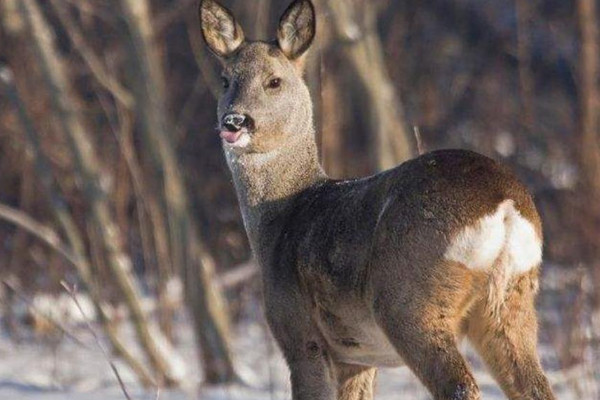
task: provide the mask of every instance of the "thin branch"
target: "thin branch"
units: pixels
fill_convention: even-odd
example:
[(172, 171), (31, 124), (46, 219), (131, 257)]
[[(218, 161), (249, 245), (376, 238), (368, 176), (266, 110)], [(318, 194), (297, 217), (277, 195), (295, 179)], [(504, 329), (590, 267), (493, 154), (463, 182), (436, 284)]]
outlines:
[(240, 285), (250, 280), (256, 276), (259, 272), (259, 268), (257, 264), (254, 260), (250, 260), (216, 277), (216, 284), (224, 289), (230, 289)]
[(92, 334), (97, 345), (100, 349), (103, 355), (109, 364), (113, 372), (116, 377), (123, 393), (127, 400), (132, 400), (116, 367), (114, 363), (109, 356), (107, 351), (102, 344), (97, 334), (91, 325), (90, 321), (79, 302), (76, 296), (76, 286), (71, 287), (64, 281), (60, 281), (62, 286), (70, 296), (83, 317), (85, 322), (86, 326), (91, 334)]
[(151, 231), (147, 225), (145, 215), (147, 208), (146, 202), (147, 192), (143, 190), (142, 177), (142, 173), (136, 160), (131, 143), (131, 131), (133, 127), (133, 122), (130, 113), (126, 111), (119, 114), (119, 119), (121, 123), (117, 125), (112, 119), (108, 104), (99, 93), (97, 97), (100, 105), (103, 109), (109, 123), (110, 129), (118, 143), (120, 151), (128, 170), (133, 185), (134, 193), (137, 202), (136, 209), (138, 216), (139, 228), (143, 250), (144, 261), (146, 265), (151, 265), (151, 260), (150, 249), (148, 237), (148, 233)]
[(71, 41), (98, 82), (114, 96), (117, 101), (127, 108), (132, 108), (134, 100), (129, 91), (122, 86), (115, 77), (111, 75), (105, 67), (100, 59), (88, 45), (85, 40), (85, 35), (71, 19), (65, 7), (65, 5), (57, 0), (49, 0)]
[(421, 155), (425, 153), (425, 148), (424, 148), (419, 128), (420, 127), (414, 125), (413, 130), (415, 137), (417, 148), (418, 155)]
[[(148, 190), (145, 182), (143, 173), (136, 156), (132, 137), (133, 119), (130, 112), (117, 104), (116, 109), (119, 123), (113, 122), (108, 103), (98, 96), (101, 105), (108, 119), (111, 130), (117, 141), (122, 155), (125, 161), (132, 181), (137, 204), (136, 209), (138, 216), (139, 229), (142, 240), (143, 254), (146, 265), (156, 266), (159, 278), (158, 290), (159, 306), (161, 312), (165, 310), (162, 300), (164, 296), (164, 285), (173, 273), (169, 252), (168, 237), (168, 231), (164, 223), (165, 219), (155, 194)], [(164, 327), (164, 318), (159, 318), (159, 326)], [(169, 329), (163, 329), (165, 335), (169, 338)], [(152, 253), (152, 243), (154, 244)], [(161, 317), (165, 313), (160, 313)]]
[(17, 226), (26, 231), (48, 245), (51, 248), (60, 254), (72, 264), (79, 269), (80, 267), (78, 258), (68, 247), (63, 244), (55, 230), (38, 222), (25, 213), (19, 210), (3, 204), (0, 204), (0, 218)]
[(59, 321), (58, 321), (49, 315), (39, 310), (35, 305), (23, 292), (17, 283), (13, 282), (9, 279), (5, 279), (1, 282), (20, 298), (29, 308), (32, 312), (41, 317), (63, 333), (63, 334), (71, 339), (78, 345), (89, 350), (91, 348), (72, 333)]
[[(66, 246), (62, 244), (55, 231), (39, 223), (24, 213), (20, 211), (4, 205), (0, 205), (0, 218), (4, 219), (20, 227), (44, 242), (63, 256), (80, 270), (82, 267), (77, 258)], [(83, 342), (72, 334), (59, 322), (48, 316), (36, 309), (32, 302), (19, 292), (15, 285), (4, 279), (4, 284), (8, 287), (23, 300), (25, 301), (32, 310), (53, 324), (60, 330), (79, 344), (89, 349)], [(123, 354), (121, 343), (112, 336), (111, 341), (117, 348), (122, 349), (118, 353), (123, 355), (128, 364), (134, 369), (143, 382), (153, 382), (136, 362), (132, 363), (132, 357), (127, 353)], [(108, 320), (96, 298), (94, 303), (101, 316), (101, 319), (108, 321)], [(77, 301), (75, 302), (82, 313), (81, 307)], [(92, 331), (97, 342), (98, 342), (96, 334)], [(89, 322), (84, 314), (88, 327)], [(103, 353), (107, 352), (102, 348)], [(114, 367), (111, 361), (111, 367)]]

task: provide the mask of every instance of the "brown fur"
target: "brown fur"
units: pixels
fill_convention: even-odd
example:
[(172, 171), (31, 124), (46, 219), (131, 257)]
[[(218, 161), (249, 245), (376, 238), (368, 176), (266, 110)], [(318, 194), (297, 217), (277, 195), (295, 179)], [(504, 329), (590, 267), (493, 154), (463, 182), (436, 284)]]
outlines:
[(374, 392), (374, 387), (377, 369), (373, 368), (353, 365), (339, 364), (336, 370), (337, 374), (338, 394), (338, 399), (343, 400), (369, 400), (373, 398)]
[(514, 399), (546, 399), (551, 391), (550, 386), (544, 375), (536, 353), (536, 345), (537, 327), (534, 301), (537, 290), (538, 274), (538, 269), (534, 269), (530, 273), (524, 274), (512, 280), (505, 296), (505, 302), (498, 319), (490, 316), (484, 302), (477, 303), (471, 312), (470, 323), (467, 330), (469, 338), (488, 366), (496, 379), (509, 398)]
[[(466, 335), (486, 360), (502, 388), (511, 399), (554, 399), (535, 352), (537, 330), (534, 303), (537, 281), (537, 264), (528, 273), (510, 275), (500, 258), (485, 270), (474, 270), (461, 263), (445, 259), (445, 251), (459, 232), (495, 211), (507, 199), (521, 217), (528, 221), (541, 239), (541, 224), (530, 194), (508, 169), (481, 155), (456, 149), (429, 153), (380, 174), (358, 180), (338, 181), (329, 179), (320, 167), (314, 135), (311, 100), (298, 63), (314, 36), (314, 12), (309, 0), (296, 0), (284, 14), (279, 26), (277, 42), (238, 42), (221, 33), (236, 31), (238, 26), (228, 10), (221, 10), (215, 0), (202, 0), (201, 9), (210, 9), (212, 14), (200, 13), (205, 40), (215, 53), (228, 49), (221, 57), (229, 85), (219, 100), (218, 117), (233, 112), (250, 116), (254, 125), (245, 148), (224, 143), (225, 153), (233, 178), (252, 249), (262, 268), (267, 320), (290, 368), (293, 400), (372, 400), (376, 367), (406, 364), (438, 399), (459, 400), (480, 399), (479, 389), (456, 343)], [(281, 78), (281, 86), (274, 90), (265, 83), (274, 77)], [(220, 16), (221, 25), (215, 27), (213, 14)]]

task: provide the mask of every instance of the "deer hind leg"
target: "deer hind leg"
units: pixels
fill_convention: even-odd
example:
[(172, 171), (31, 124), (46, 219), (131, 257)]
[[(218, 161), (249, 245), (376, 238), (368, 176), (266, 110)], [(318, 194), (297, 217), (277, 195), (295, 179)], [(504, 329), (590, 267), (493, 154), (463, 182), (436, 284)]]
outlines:
[(337, 399), (340, 400), (371, 400), (373, 399), (376, 374), (376, 368), (365, 367), (361, 366), (344, 364), (337, 364), (337, 371), (338, 390)]
[(387, 334), (405, 363), (417, 376), (433, 395), (436, 400), (480, 400), (480, 393), (478, 387), (464, 359), (457, 348), (457, 340), (455, 334), (441, 325), (437, 327), (420, 325), (420, 321), (403, 320), (400, 324), (412, 325), (399, 330), (398, 325), (389, 321), (382, 321), (382, 325)]
[(469, 318), (467, 333), (469, 339), (482, 357), (506, 395), (513, 400), (550, 400), (555, 398), (541, 367), (536, 351), (537, 339), (537, 324), (534, 301), (537, 288), (537, 269), (528, 272), (515, 277), (509, 281), (505, 292), (502, 306), (497, 310), (492, 310), (486, 298), (481, 300), (474, 306)]
[(458, 263), (444, 262), (430, 270), (429, 284), (424, 287), (417, 284), (397, 287), (397, 279), (387, 279), (388, 284), (375, 288), (376, 296), (374, 306), (374, 311), (377, 322), (405, 363), (428, 389), (436, 400), (480, 400), (480, 392), (472, 374), (458, 348), (458, 337), (461, 320), (472, 304), (472, 274)]

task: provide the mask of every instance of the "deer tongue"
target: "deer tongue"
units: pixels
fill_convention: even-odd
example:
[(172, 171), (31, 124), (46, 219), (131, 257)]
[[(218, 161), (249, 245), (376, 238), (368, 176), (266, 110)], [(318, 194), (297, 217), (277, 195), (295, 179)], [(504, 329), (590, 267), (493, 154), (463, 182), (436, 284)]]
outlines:
[(220, 137), (229, 143), (234, 143), (238, 140), (241, 135), (242, 131), (234, 132), (224, 130), (220, 132)]

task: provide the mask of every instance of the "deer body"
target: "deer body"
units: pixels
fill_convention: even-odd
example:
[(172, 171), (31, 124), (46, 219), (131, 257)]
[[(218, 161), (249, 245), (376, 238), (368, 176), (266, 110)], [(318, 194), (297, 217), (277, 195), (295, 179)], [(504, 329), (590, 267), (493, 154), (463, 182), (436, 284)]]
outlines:
[(537, 326), (534, 304), (541, 255), (542, 235), (540, 219), (528, 191), (508, 169), (486, 157), (468, 151), (445, 150), (429, 153), (382, 173), (362, 179), (340, 181), (327, 178), (319, 163), (313, 128), (311, 99), (301, 76), (302, 57), (314, 35), (314, 9), (308, 0), (295, 0), (280, 20), (277, 43), (247, 42), (230, 12), (212, 0), (203, 0), (200, 10), (204, 39), (223, 62), (225, 91), (219, 102), (219, 116), (225, 154), (232, 173), (250, 243), (262, 269), (266, 314), (272, 331), (290, 367), (293, 400), (372, 400), (375, 368), (407, 365), (438, 399), (480, 399), (479, 389), (456, 344), (466, 336), (480, 353), (506, 394), (512, 399), (554, 399), (536, 354)]

